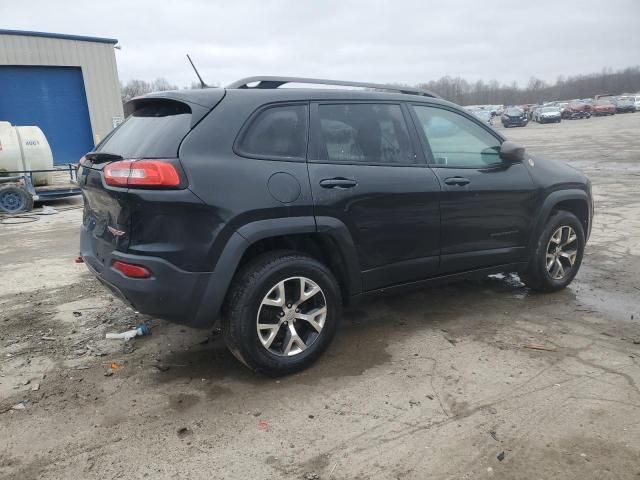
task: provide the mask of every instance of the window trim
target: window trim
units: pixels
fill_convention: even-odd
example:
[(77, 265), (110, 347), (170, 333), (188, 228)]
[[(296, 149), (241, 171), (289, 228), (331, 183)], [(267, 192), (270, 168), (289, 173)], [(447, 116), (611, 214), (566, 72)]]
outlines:
[[(413, 128), (413, 120), (405, 102), (403, 101), (367, 99), (361, 100), (340, 99), (320, 100), (312, 101), (310, 107), (309, 142), (309, 147), (307, 153), (307, 158), (309, 163), (361, 166), (409, 167), (419, 167), (423, 168), (427, 167), (420, 143)], [(322, 146), (319, 107), (322, 105), (350, 105), (348, 104), (383, 105), (395, 105), (400, 107), (407, 131), (414, 158), (413, 162), (400, 163), (339, 161), (324, 159), (320, 159), (320, 153), (323, 148)]]
[[(233, 142), (232, 151), (238, 156), (245, 158), (260, 160), (283, 161), (301, 163), (306, 163), (309, 152), (310, 122), (310, 105), (308, 101), (286, 101), (282, 102), (273, 102), (261, 105), (252, 112), (247, 118), (239, 130)], [(240, 144), (247, 132), (262, 113), (271, 108), (285, 107), (288, 106), (304, 106), (306, 111), (306, 119), (305, 132), (306, 136), (305, 143), (305, 155), (302, 157), (292, 157), (286, 156), (258, 154), (246, 151), (241, 148)]]
[(455, 169), (482, 170), (500, 168), (506, 164), (502, 159), (500, 163), (482, 166), (452, 166), (435, 163), (432, 149), (420, 122), (420, 120), (414, 107), (422, 107), (435, 108), (448, 111), (466, 118), (483, 129), (498, 140), (500, 145), (506, 140), (500, 134), (470, 114), (465, 111), (461, 111), (444, 105), (426, 103), (410, 102), (407, 106), (410, 112), (414, 125), (425, 155), (425, 160), (430, 168)]

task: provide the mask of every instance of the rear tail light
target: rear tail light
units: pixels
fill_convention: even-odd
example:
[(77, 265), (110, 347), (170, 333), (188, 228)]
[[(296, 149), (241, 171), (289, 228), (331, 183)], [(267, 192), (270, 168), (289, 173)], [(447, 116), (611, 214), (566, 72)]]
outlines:
[(142, 279), (151, 277), (151, 272), (145, 267), (120, 261), (113, 261), (113, 267), (124, 275), (131, 278), (137, 278)]
[(105, 181), (107, 185), (119, 187), (134, 187), (165, 188), (178, 187), (181, 182), (179, 174), (177, 170), (171, 163), (161, 160), (121, 160), (109, 164), (103, 169)]

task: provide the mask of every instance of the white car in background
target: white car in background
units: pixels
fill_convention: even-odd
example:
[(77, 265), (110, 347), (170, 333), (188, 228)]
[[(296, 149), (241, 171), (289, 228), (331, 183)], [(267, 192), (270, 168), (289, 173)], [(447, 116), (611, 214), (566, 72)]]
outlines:
[(561, 123), (561, 112), (559, 108), (555, 106), (544, 106), (536, 109), (533, 116), (534, 121), (541, 123)]
[(636, 111), (640, 111), (640, 93), (632, 96), (635, 98), (635, 107)]

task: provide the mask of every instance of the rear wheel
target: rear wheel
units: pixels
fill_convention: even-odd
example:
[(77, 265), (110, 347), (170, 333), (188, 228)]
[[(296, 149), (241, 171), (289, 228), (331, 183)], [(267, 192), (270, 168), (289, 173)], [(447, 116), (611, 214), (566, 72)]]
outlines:
[(537, 242), (529, 264), (528, 270), (522, 275), (526, 285), (537, 291), (555, 291), (566, 287), (573, 279), (580, 268), (585, 246), (585, 239), (583, 226), (576, 216), (566, 211), (558, 211), (550, 217)]
[(276, 251), (257, 257), (238, 272), (231, 287), (223, 312), (222, 328), (225, 341), (231, 352), (243, 363), (251, 369), (272, 376), (284, 375), (304, 369), (316, 360), (325, 350), (335, 334), (341, 315), (341, 298), (337, 282), (328, 268), (313, 258), (291, 251)]

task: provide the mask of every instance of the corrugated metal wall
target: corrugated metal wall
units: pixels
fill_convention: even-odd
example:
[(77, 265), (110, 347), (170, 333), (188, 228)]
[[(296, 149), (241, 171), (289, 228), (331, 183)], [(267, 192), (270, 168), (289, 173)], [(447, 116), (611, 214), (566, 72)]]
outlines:
[(82, 70), (94, 142), (99, 141), (112, 130), (112, 118), (123, 116), (116, 62), (113, 44), (21, 35), (0, 34), (0, 65), (80, 66)]

